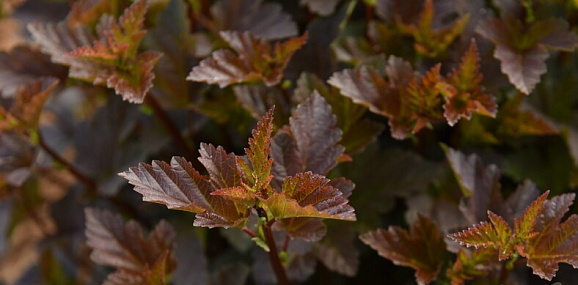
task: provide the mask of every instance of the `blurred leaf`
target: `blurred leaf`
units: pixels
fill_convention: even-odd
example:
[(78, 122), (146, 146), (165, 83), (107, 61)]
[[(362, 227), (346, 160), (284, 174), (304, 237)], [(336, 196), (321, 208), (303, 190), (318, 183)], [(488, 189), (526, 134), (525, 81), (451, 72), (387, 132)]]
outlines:
[(559, 131), (552, 121), (529, 106), (524, 104), (523, 103), (523, 98), (519, 96), (505, 102), (498, 113), (497, 119), (499, 123), (495, 132), (498, 135), (509, 137), (517, 137), (527, 135), (533, 135), (544, 136), (558, 134)]
[(290, 39), (282, 43), (277, 42), (273, 48), (267, 40), (258, 38), (249, 32), (223, 31), (219, 34), (229, 45), (236, 52), (226, 49), (218, 50), (212, 53), (212, 57), (204, 59), (199, 65), (194, 67), (187, 78), (187, 80), (217, 84), (222, 88), (236, 83), (251, 82), (263, 82), (268, 86), (273, 86), (277, 84), (281, 81), (284, 70), (295, 51), (299, 49), (307, 40), (307, 33), (299, 37)]
[(391, 260), (394, 264), (404, 266), (410, 267), (416, 270), (415, 276), (418, 284), (427, 284), (436, 279), (442, 265), (446, 249), (446, 245), (441, 235), (435, 222), (422, 215), (418, 215), (418, 217), (413, 224), (411, 229), (411, 233), (397, 226), (390, 226), (388, 230), (380, 229), (360, 235), (360, 239), (379, 253), (380, 256)]
[(496, 250), (492, 248), (479, 248), (469, 253), (462, 248), (457, 255), (455, 263), (446, 271), (446, 275), (451, 278), (451, 285), (463, 285), (466, 280), (471, 280), (477, 277), (482, 277), (487, 275), (491, 270), (490, 266), (487, 265), (490, 264), (494, 261), (497, 254)]
[(447, 77), (447, 83), (442, 83), (438, 84), (446, 102), (443, 107), (444, 109), (444, 115), (448, 121), (449, 126), (453, 126), (461, 118), (471, 119), (472, 111), (487, 116), (495, 117), (497, 112), (497, 105), (495, 101), (495, 97), (490, 94), (485, 93), (484, 87), (480, 86), (483, 76), (479, 71), (480, 63), (480, 58), (475, 41), (473, 38), (469, 49), (464, 55), (458, 68), (452, 71)]
[(516, 19), (507, 17), (500, 19), (493, 19), (482, 22), (478, 27), (477, 32), (487, 39), (493, 42), (496, 46), (494, 57), (501, 61), (502, 72), (508, 76), (509, 80), (518, 90), (527, 95), (531, 93), (543, 74), (547, 71), (545, 61), (549, 56), (548, 49), (570, 52), (574, 50), (578, 45), (578, 36), (571, 31), (568, 31), (568, 26), (567, 22), (561, 19), (549, 19), (537, 21), (530, 24), (524, 23)]
[(405, 24), (399, 16), (396, 17), (396, 23), (402, 33), (410, 35), (414, 38), (415, 42), (414, 47), (417, 52), (426, 56), (434, 58), (444, 54), (448, 48), (463, 31), (469, 19), (469, 15), (466, 15), (455, 21), (453, 24), (441, 29), (434, 30), (432, 26), (433, 21), (434, 9), (433, 0), (426, 0), (423, 6), (423, 9), (418, 18), (417, 23), (413, 24)]
[(290, 99), (283, 95), (281, 91), (277, 88), (270, 87), (259, 85), (235, 85), (233, 89), (238, 100), (242, 106), (250, 112), (253, 118), (258, 119), (272, 107), (275, 106), (275, 125), (280, 127), (288, 123), (288, 119), (291, 111), (291, 104)]
[[(102, 16), (97, 26), (97, 36), (95, 41), (91, 33), (84, 26), (67, 27), (65, 23), (51, 24), (43, 24), (39, 23), (29, 25), (29, 29), (35, 39), (41, 46), (43, 51), (51, 55), (54, 62), (70, 66), (69, 76), (91, 82), (96, 85), (104, 85), (115, 90), (123, 99), (133, 103), (142, 103), (146, 94), (151, 87), (154, 76), (152, 69), (160, 57), (159, 53), (151, 51), (138, 53), (138, 47), (147, 32), (142, 29), (147, 8), (146, 0), (139, 0), (125, 10), (118, 22), (109, 15)], [(94, 45), (89, 43), (94, 40)]]
[(260, 199), (276, 220), (280, 219), (296, 217), (327, 218), (354, 221), (355, 219), (354, 209), (349, 205), (347, 199), (343, 198), (339, 190), (328, 185), (329, 179), (311, 172), (300, 173), (292, 177), (286, 177), (280, 194), (276, 192), (272, 194), (266, 199)]
[(173, 252), (175, 234), (173, 229), (167, 222), (162, 221), (145, 237), (143, 227), (135, 221), (124, 223), (121, 217), (105, 210), (87, 208), (85, 212), (86, 216), (86, 228), (87, 244), (92, 248), (91, 259), (99, 264), (115, 267), (117, 271), (109, 275), (105, 284), (168, 284), (170, 274), (174, 271), (176, 265), (172, 256)]
[(298, 32), (297, 26), (290, 15), (284, 12), (281, 5), (277, 3), (265, 2), (262, 0), (219, 0), (210, 8), (213, 19), (214, 28), (218, 31), (234, 30), (235, 31), (246, 31), (257, 37), (266, 39), (273, 40), (296, 36)]

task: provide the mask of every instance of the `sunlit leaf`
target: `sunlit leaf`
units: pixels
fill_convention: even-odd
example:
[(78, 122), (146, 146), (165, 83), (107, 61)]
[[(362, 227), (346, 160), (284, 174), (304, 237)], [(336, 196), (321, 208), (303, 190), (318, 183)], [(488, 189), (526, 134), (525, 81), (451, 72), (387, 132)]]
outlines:
[(229, 45), (235, 52), (228, 49), (223, 49), (213, 52), (211, 57), (205, 59), (197, 66), (193, 68), (187, 79), (192, 81), (205, 82), (212, 84), (217, 84), (222, 88), (232, 84), (246, 82), (263, 82), (268, 86), (272, 86), (277, 84), (281, 81), (284, 70), (295, 51), (299, 49), (307, 40), (307, 33), (299, 37), (290, 39), (282, 43), (277, 42), (272, 48), (269, 41), (255, 36), (248, 32), (228, 31), (224, 31), (219, 34)]
[(427, 284), (436, 279), (443, 263), (443, 259), (446, 250), (446, 246), (435, 222), (422, 215), (418, 215), (417, 219), (414, 222), (409, 233), (405, 230), (396, 226), (390, 226), (388, 230), (380, 229), (360, 235), (360, 239), (366, 244), (370, 246), (377, 251), (379, 255), (390, 260), (397, 265), (410, 267), (416, 270), (415, 276), (418, 284)]
[(142, 226), (135, 221), (124, 222), (121, 217), (105, 210), (87, 208), (85, 212), (86, 216), (86, 234), (88, 246), (92, 248), (91, 258), (95, 263), (115, 267), (117, 271), (109, 275), (105, 284), (166, 284), (176, 265), (172, 255), (174, 245), (175, 231), (166, 221), (162, 221), (146, 236)]

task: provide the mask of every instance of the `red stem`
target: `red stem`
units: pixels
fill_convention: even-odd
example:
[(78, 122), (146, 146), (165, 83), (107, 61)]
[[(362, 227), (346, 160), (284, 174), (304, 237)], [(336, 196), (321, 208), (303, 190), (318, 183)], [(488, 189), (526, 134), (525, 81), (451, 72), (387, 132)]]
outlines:
[(269, 248), (269, 255), (270, 261), (276, 276), (279, 285), (288, 285), (289, 283), (285, 270), (280, 260), (275, 241), (269, 224), (263, 226), (263, 228), (265, 237), (265, 241)]
[(256, 237), (257, 237), (259, 236), (250, 229), (246, 227), (245, 226), (242, 230), (246, 233), (253, 238)]

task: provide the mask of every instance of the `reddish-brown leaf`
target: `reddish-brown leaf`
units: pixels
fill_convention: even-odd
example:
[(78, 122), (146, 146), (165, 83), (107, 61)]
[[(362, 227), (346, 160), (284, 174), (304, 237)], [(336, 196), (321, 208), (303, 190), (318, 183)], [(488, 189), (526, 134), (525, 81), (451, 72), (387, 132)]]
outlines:
[(299, 32), (296, 24), (292, 19), (291, 15), (283, 12), (282, 7), (279, 3), (271, 2), (265, 2), (262, 0), (218, 0), (211, 8), (211, 13), (213, 17), (214, 28), (219, 31), (232, 30), (243, 31), (247, 31), (258, 37), (273, 40), (296, 36)]
[(564, 221), (560, 223), (564, 215), (569, 209), (575, 198), (574, 193), (557, 196), (545, 201), (536, 221), (534, 231), (538, 234), (529, 243), (524, 250), (523, 254), (527, 259), (527, 265), (532, 268), (534, 273), (544, 279), (550, 280), (555, 276), (558, 269), (558, 264), (563, 262), (572, 265), (574, 268), (578, 268), (578, 216), (574, 214)]
[(540, 81), (540, 76), (547, 71), (545, 61), (549, 56), (548, 49), (552, 49), (562, 51), (573, 51), (578, 45), (578, 36), (573, 32), (568, 30), (568, 25), (564, 20), (558, 19), (550, 19), (535, 21), (529, 24), (509, 17), (505, 17), (500, 19), (492, 19), (481, 23), (477, 30), (482, 36), (491, 41), (497, 46), (493, 56), (500, 60), (502, 72), (508, 76), (510, 82), (519, 90), (525, 94), (529, 94)]
[(125, 10), (118, 22), (109, 15), (102, 16), (96, 28), (98, 37), (93, 36), (86, 27), (79, 25), (72, 28), (63, 22), (56, 24), (34, 24), (29, 26), (30, 31), (37, 42), (42, 46), (43, 50), (51, 55), (54, 62), (70, 66), (69, 76), (112, 88), (126, 100), (133, 103), (142, 103), (146, 94), (151, 87), (154, 76), (152, 70), (161, 55), (153, 51), (138, 53), (138, 48), (147, 31), (143, 29), (144, 16), (147, 10), (147, 4), (145, 0), (138, 0)]
[(121, 217), (105, 210), (87, 208), (85, 212), (86, 216), (86, 234), (88, 246), (92, 248), (91, 259), (96, 263), (113, 267), (118, 270), (109, 276), (105, 284), (165, 284), (176, 265), (172, 253), (174, 245), (175, 233), (171, 226), (163, 220), (146, 236), (141, 225), (134, 221), (124, 222)]
[(403, 229), (396, 226), (390, 226), (387, 230), (381, 229), (363, 234), (359, 237), (363, 242), (377, 251), (379, 255), (390, 260), (397, 265), (410, 267), (416, 270), (415, 278), (418, 284), (427, 284), (436, 279), (443, 263), (443, 259), (446, 251), (446, 246), (435, 222), (422, 215), (419, 215), (412, 225), (410, 233)]
[(402, 32), (412, 36), (415, 41), (414, 47), (417, 52), (429, 57), (437, 57), (446, 52), (448, 48), (463, 31), (469, 19), (469, 15), (466, 15), (457, 20), (452, 24), (441, 29), (435, 29), (432, 27), (434, 15), (434, 7), (433, 0), (426, 0), (424, 4), (423, 9), (418, 18), (417, 22), (413, 24), (405, 24), (400, 17), (396, 18), (396, 23)]
[(344, 152), (344, 147), (338, 144), (341, 138), (342, 132), (337, 126), (337, 118), (333, 113), (331, 107), (324, 98), (320, 96), (318, 92), (314, 91), (312, 95), (295, 109), (290, 119), (290, 128), (279, 131), (273, 139), (271, 155), (274, 161), (274, 172), (276, 180), (280, 181), (287, 176), (292, 176), (298, 173), (306, 171), (310, 171), (318, 174), (325, 175), (333, 168), (337, 165), (337, 159)]
[(470, 119), (473, 112), (488, 116), (495, 117), (497, 110), (497, 105), (495, 102), (495, 97), (490, 94), (484, 92), (484, 88), (480, 86), (483, 76), (479, 71), (480, 65), (479, 66), (480, 59), (475, 41), (473, 38), (469, 49), (463, 57), (458, 68), (452, 71), (447, 77), (445, 82), (438, 84), (441, 92), (444, 96), (445, 102), (444, 107), (444, 114), (450, 126), (455, 125), (460, 118)]
[[(143, 195), (143, 200), (166, 205), (170, 209), (177, 209), (197, 213), (194, 225), (212, 227), (226, 227), (237, 226), (242, 223), (248, 214), (245, 206), (241, 205), (238, 207), (233, 201), (217, 195), (211, 195), (213, 191), (226, 187), (214, 187), (224, 182), (219, 178), (221, 173), (219, 167), (224, 165), (214, 165), (212, 169), (208, 167), (211, 178), (200, 175), (185, 158), (173, 157), (170, 165), (161, 161), (153, 161), (152, 165), (142, 163), (138, 166), (129, 168), (129, 170), (119, 174), (135, 186), (134, 190)], [(210, 171), (218, 171), (213, 173)]]
[(307, 33), (299, 37), (290, 39), (282, 43), (277, 42), (272, 48), (268, 40), (258, 38), (248, 32), (224, 31), (219, 34), (229, 45), (235, 52), (227, 49), (223, 49), (215, 51), (210, 58), (205, 59), (197, 66), (193, 68), (187, 79), (192, 81), (205, 82), (212, 84), (217, 84), (221, 87), (225, 87), (232, 84), (246, 82), (255, 82), (262, 81), (268, 86), (272, 86), (278, 84), (282, 78), (284, 70), (292, 56), (307, 40)]

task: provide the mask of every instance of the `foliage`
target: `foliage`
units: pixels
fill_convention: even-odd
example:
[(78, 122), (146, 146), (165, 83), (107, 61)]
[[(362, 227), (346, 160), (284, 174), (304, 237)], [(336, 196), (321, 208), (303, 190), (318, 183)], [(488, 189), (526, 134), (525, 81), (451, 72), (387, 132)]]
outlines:
[(386, 278), (391, 284), (573, 284), (578, 278), (578, 216), (573, 204), (578, 183), (578, 88), (574, 80), (578, 74), (578, 7), (574, 1), (542, 0), (475, 1), (453, 0), (311, 0), (289, 1), (261, 0), (39, 0), (7, 0), (0, 3), (0, 284), (379, 284)]

